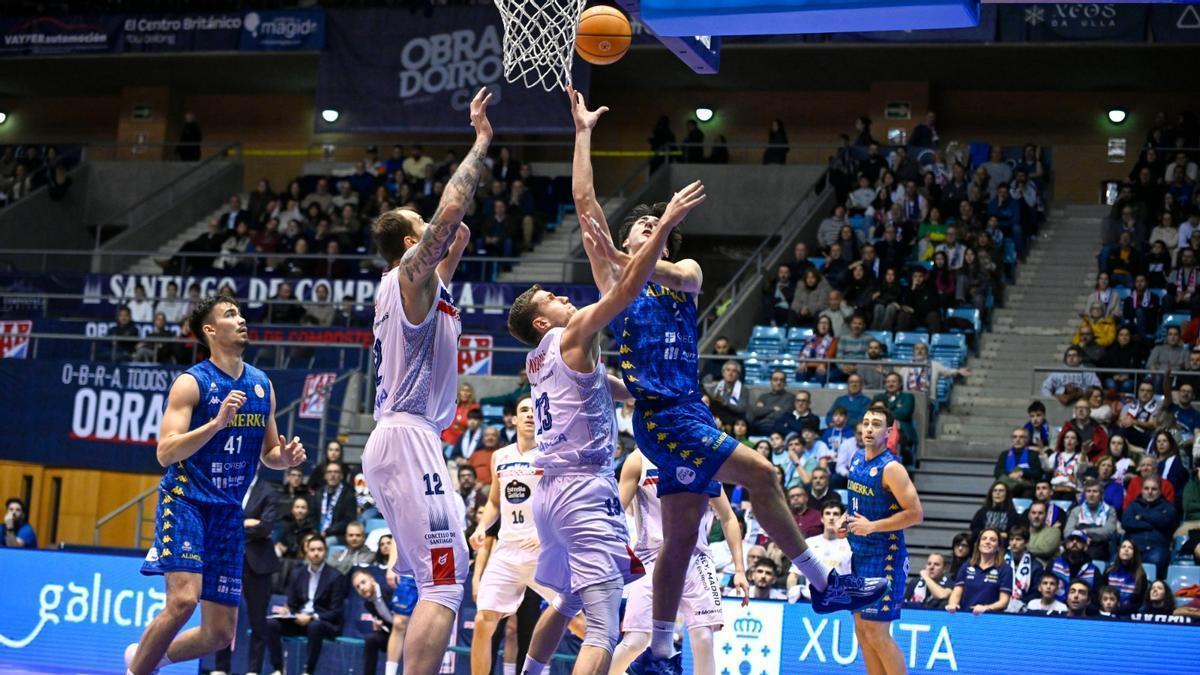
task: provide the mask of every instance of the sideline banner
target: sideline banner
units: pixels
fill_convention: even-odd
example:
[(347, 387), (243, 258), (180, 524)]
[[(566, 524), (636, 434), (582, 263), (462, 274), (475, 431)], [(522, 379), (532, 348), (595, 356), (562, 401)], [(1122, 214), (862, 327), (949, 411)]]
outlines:
[(1042, 3), (1044, 4), (1006, 5), (1000, 8), (1000, 42), (1081, 42), (1094, 41), (1117, 42), (1145, 42), (1149, 7), (1143, 4), (1105, 3)]
[[(400, 10), (377, 9), (329, 11), (328, 49), (321, 54), (315, 108), (339, 110), (341, 117), (334, 127), (314, 119), (315, 132), (338, 132), (471, 133), (468, 123), (469, 101), (483, 85), (494, 94), (488, 116), (496, 133), (536, 133), (571, 132), (574, 128), (565, 94), (505, 81), (502, 59), (503, 30), (499, 13), (491, 4), (484, 6), (439, 6), (428, 16)], [(591, 66), (576, 58), (572, 78), (576, 89), (587, 92)]]
[[(145, 627), (166, 606), (163, 577), (144, 576), (139, 573), (141, 557), (53, 551), (0, 548), (0, 566), (9, 582), (0, 597), (0, 671), (124, 673), (123, 654), (127, 645), (138, 641)], [(158, 672), (165, 674), (184, 675), (196, 673), (196, 662), (192, 661), (166, 667)], [(200, 614), (197, 610), (183, 629), (200, 626)]]

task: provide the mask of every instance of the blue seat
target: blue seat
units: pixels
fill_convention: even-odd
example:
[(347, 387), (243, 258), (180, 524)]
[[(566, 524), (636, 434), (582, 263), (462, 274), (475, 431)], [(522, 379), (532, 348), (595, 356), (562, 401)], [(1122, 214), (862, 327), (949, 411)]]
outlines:
[(371, 532), (378, 529), (389, 529), (385, 519), (381, 518), (369, 518), (365, 524), (365, 529), (367, 533)]
[(1143, 563), (1143, 569), (1148, 582), (1152, 582), (1157, 580), (1157, 568), (1155, 564), (1151, 563)]
[(1149, 291), (1157, 297), (1160, 302), (1164, 300), (1167, 294), (1167, 290), (1162, 288), (1153, 288)]
[(865, 331), (866, 334), (879, 341), (883, 344), (886, 350), (886, 354), (891, 355), (893, 351), (893, 334), (889, 331)]
[(1178, 327), (1182, 330), (1185, 325), (1191, 321), (1191, 317), (1190, 313), (1175, 312), (1166, 314), (1161, 321), (1156, 337), (1157, 342), (1165, 341), (1166, 331), (1169, 326), (1174, 326)]
[(753, 328), (748, 347), (750, 351), (766, 354), (779, 354), (785, 349), (785, 329), (778, 327), (766, 325), (758, 325)]
[(919, 342), (929, 343), (929, 337), (927, 333), (909, 332), (898, 332), (894, 334), (893, 351), (891, 358), (898, 360), (911, 360), (914, 347)]
[[(826, 259), (823, 257), (815, 256), (808, 259), (813, 265), (816, 269), (821, 270), (823, 269), (826, 263)], [(802, 279), (799, 279), (795, 281), (802, 281)]]
[(788, 333), (788, 339), (787, 351), (792, 354), (798, 354), (812, 336), (814, 332), (812, 328), (802, 327), (792, 327)]
[(756, 352), (750, 352), (742, 363), (743, 371), (743, 380), (748, 384), (756, 384), (762, 381), (763, 377), (763, 369), (765, 365), (764, 356)]
[(1071, 508), (1075, 505), (1073, 501), (1067, 500), (1052, 500), (1052, 503), (1060, 508), (1065, 512), (1069, 512)]
[(1200, 583), (1200, 566), (1192, 564), (1174, 564), (1169, 566), (1166, 578), (1168, 586), (1176, 593), (1183, 588)]
[[(931, 336), (930, 353), (931, 358), (952, 368), (960, 368), (967, 358), (967, 339), (965, 334), (957, 333), (939, 333)], [(940, 381), (949, 381), (944, 379)]]
[(1124, 286), (1117, 286), (1113, 288), (1122, 302), (1123, 301), (1131, 296), (1131, 290)]
[(1015, 510), (1019, 513), (1024, 513), (1032, 503), (1032, 499), (1026, 498), (1015, 498), (1012, 500)]
[(835, 491), (841, 498), (843, 504), (848, 504), (848, 489), (836, 489)]

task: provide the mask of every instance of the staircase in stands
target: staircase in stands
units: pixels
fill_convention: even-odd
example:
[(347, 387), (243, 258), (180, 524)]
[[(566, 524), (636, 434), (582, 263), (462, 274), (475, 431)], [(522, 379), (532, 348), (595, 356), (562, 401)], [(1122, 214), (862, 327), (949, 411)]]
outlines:
[(1068, 410), (1053, 399), (1040, 398), (1039, 391), (1044, 374), (1033, 375), (1033, 367), (1058, 365), (1078, 323), (1097, 272), (1096, 262), (1101, 242), (1101, 219), (1107, 212), (1107, 206), (1067, 206), (1052, 212), (1042, 230), (1042, 236), (1018, 271), (1017, 283), (1009, 288), (1004, 308), (995, 310), (992, 330), (985, 335), (980, 355), (968, 361), (972, 376), (954, 388), (950, 410), (941, 414), (938, 438), (926, 440), (915, 482), (925, 509), (926, 523), (907, 534), (914, 574), (928, 552), (948, 552), (954, 533), (965, 531), (991, 483), (994, 461), (999, 452), (1009, 446), (1011, 430), (1027, 421), (1026, 407), (1036, 398), (1045, 402), (1051, 424), (1059, 424), (1068, 417)]
[[(177, 234), (170, 240), (157, 249), (153, 254), (139, 259), (126, 270), (126, 274), (137, 275), (155, 275), (162, 274), (163, 269), (159, 262), (168, 260), (176, 254), (183, 245), (205, 233), (210, 220), (228, 211), (227, 203), (222, 205)], [(241, 204), (247, 204), (249, 198), (246, 192), (240, 195)]]

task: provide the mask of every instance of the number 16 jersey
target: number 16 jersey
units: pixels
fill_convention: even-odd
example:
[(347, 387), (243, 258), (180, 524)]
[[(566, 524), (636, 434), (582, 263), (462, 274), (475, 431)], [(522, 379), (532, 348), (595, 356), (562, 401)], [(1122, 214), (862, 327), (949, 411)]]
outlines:
[(494, 456), (495, 470), (494, 489), (500, 489), (500, 513), (501, 525), (498, 538), (500, 542), (520, 543), (537, 536), (532, 513), (532, 495), (543, 473), (542, 469), (536, 467), (533, 463), (540, 454), (535, 448), (522, 453), (514, 443), (497, 450)]

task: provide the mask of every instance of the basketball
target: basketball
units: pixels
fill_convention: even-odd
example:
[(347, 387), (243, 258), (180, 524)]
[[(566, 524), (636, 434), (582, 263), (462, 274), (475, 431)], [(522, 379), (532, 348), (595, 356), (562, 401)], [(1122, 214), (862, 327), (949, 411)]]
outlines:
[(623, 57), (631, 44), (632, 32), (631, 25), (628, 19), (621, 11), (609, 6), (595, 6), (584, 11), (579, 23), (576, 41), (576, 52), (586, 61), (594, 65), (606, 65), (614, 63)]

